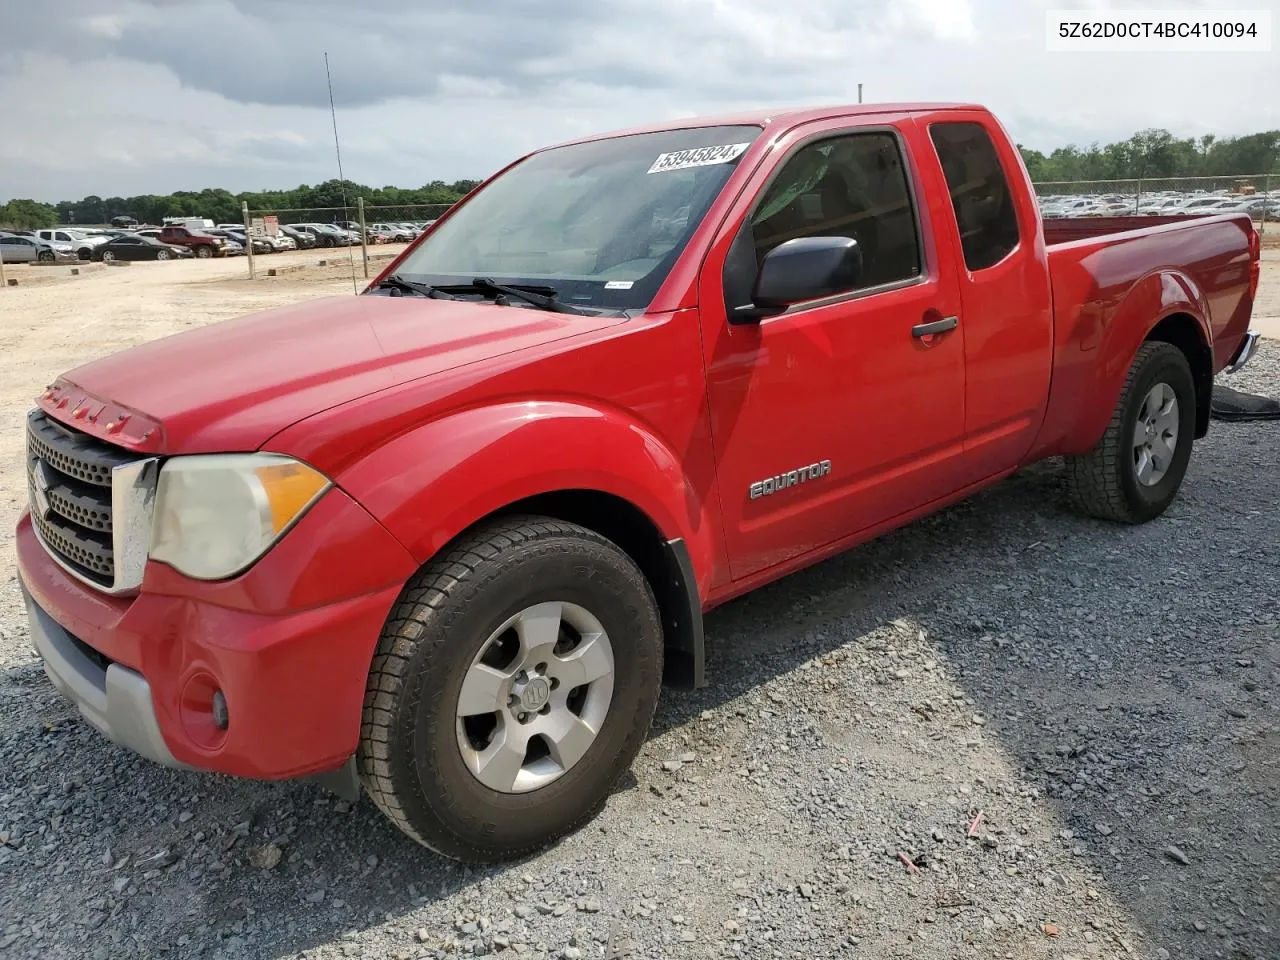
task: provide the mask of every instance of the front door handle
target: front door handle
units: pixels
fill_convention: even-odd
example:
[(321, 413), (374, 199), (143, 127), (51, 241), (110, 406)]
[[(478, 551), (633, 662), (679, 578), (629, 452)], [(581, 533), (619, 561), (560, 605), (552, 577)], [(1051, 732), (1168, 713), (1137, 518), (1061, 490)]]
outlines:
[(921, 338), (951, 331), (957, 327), (959, 322), (957, 316), (950, 316), (938, 320), (916, 324), (912, 328), (912, 337)]

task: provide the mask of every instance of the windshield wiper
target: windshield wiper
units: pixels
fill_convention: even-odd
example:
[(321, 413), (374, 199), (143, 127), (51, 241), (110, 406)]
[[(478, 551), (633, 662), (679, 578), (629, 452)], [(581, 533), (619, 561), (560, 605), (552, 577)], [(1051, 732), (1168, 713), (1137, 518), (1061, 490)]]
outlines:
[(529, 284), (510, 285), (500, 284), (489, 278), (480, 277), (467, 284), (434, 288), (441, 291), (447, 290), (451, 294), (474, 292), (494, 295), (495, 301), (505, 298), (513, 298), (522, 300), (540, 309), (561, 313), (590, 315), (585, 311), (556, 299), (557, 292), (553, 287)]
[(444, 299), (458, 299), (454, 295), (427, 284), (413, 281), (396, 274), (392, 274), (379, 281), (376, 287), (395, 289), (406, 292), (410, 292), (431, 298)]

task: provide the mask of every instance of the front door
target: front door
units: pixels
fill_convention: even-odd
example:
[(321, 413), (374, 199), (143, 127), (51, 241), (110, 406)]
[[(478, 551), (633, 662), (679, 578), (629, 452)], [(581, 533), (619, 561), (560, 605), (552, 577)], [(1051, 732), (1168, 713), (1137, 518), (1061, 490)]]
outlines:
[[(941, 267), (932, 242), (931, 220), (941, 212), (920, 205), (919, 177), (909, 159), (921, 134), (907, 116), (881, 116), (868, 128), (828, 120), (794, 132), (777, 147), (784, 160), (757, 170), (706, 261), (700, 286), (712, 429), (731, 573), (737, 580), (870, 528), (957, 489), (962, 477), (965, 390), (963, 324), (940, 334), (922, 335), (920, 325), (957, 318), (961, 303), (956, 276)], [(841, 294), (794, 306), (783, 313), (748, 325), (727, 321), (735, 304), (749, 299), (756, 269), (767, 252), (788, 239), (817, 236), (851, 236), (862, 250), (862, 276)]]

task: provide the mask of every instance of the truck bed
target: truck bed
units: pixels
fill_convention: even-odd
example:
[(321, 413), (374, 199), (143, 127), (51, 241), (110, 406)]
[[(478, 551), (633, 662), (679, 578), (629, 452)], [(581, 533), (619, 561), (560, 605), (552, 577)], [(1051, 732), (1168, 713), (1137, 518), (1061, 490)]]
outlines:
[(1212, 348), (1212, 374), (1225, 367), (1246, 333), (1252, 306), (1251, 286), (1256, 236), (1247, 213), (1223, 215), (1062, 219), (1044, 221), (1054, 314), (1054, 374), (1041, 442), (1052, 453), (1081, 453), (1097, 439), (1087, 415), (1082, 414), (1082, 398), (1105, 395), (1111, 398), (1137, 343), (1118, 345), (1113, 340), (1147, 328), (1148, 318), (1178, 312), (1199, 313)]
[(1186, 214), (1179, 215), (1096, 217), (1085, 217), (1044, 219), (1043, 224), (1046, 243), (1051, 246), (1088, 238), (1107, 236), (1118, 233), (1145, 229), (1172, 223), (1189, 222), (1206, 218), (1211, 214)]

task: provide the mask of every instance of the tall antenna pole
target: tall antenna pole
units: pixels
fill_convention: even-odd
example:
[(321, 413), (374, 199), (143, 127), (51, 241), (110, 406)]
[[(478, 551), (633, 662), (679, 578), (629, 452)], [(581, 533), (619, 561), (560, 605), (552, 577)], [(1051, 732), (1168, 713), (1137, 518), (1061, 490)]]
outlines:
[(862, 105), (863, 99), (863, 84), (858, 82), (857, 87), (857, 102)]
[[(324, 54), (324, 58), (335, 144), (335, 150), (339, 175), (340, 188), (345, 216), (349, 215), (345, 190), (345, 180), (342, 165), (331, 76), (327, 51)], [(358, 288), (354, 263), (352, 244), (348, 243), (348, 250), (353, 289), (353, 294), (358, 294)]]

